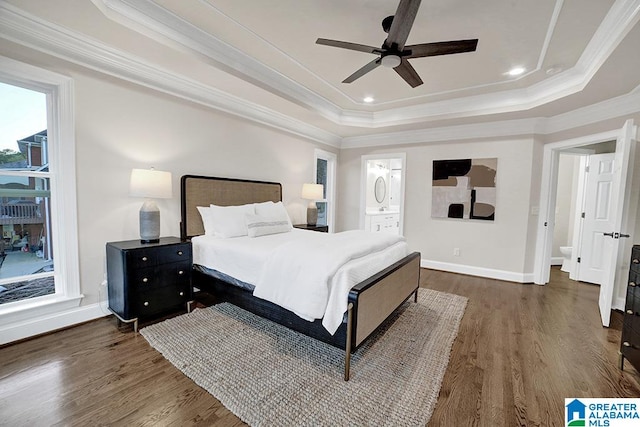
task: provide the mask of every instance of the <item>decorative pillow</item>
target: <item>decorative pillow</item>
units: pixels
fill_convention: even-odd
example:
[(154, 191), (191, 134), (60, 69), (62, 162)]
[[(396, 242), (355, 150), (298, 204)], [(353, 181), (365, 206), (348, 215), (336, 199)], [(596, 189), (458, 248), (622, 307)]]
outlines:
[(210, 207), (200, 206), (196, 206), (201, 216), (205, 232), (205, 235), (215, 235), (214, 229), (213, 220), (210, 213), (211, 209)]
[(288, 219), (267, 217), (251, 214), (247, 214), (245, 217), (249, 237), (257, 237), (272, 234), (290, 232), (292, 227)]
[(255, 206), (255, 214), (269, 219), (276, 220), (286, 221), (290, 229), (292, 228), (292, 224), (286, 209), (281, 201), (276, 203), (269, 201), (270, 202), (256, 203)]
[[(255, 213), (254, 205), (251, 204), (236, 206), (222, 206), (210, 205), (209, 217), (210, 217), (214, 235), (218, 237), (228, 238), (231, 237), (245, 236), (248, 234), (245, 215)], [(206, 234), (206, 226), (205, 233)]]

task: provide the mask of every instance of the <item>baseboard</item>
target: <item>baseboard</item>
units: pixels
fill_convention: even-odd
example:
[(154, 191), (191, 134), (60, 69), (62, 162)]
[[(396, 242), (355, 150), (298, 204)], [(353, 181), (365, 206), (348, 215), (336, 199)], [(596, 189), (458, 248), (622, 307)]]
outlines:
[(41, 334), (72, 326), (80, 323), (106, 316), (110, 314), (103, 304), (98, 303), (90, 305), (77, 307), (66, 311), (40, 316), (31, 319), (14, 322), (9, 324), (0, 326), (0, 345), (9, 343)]
[(562, 265), (563, 263), (564, 258), (562, 257), (551, 257), (551, 265)]
[(522, 283), (534, 283), (534, 273), (521, 273), (485, 268), (437, 261), (422, 259), (420, 263), (421, 267), (426, 268), (456, 273), (507, 281)]

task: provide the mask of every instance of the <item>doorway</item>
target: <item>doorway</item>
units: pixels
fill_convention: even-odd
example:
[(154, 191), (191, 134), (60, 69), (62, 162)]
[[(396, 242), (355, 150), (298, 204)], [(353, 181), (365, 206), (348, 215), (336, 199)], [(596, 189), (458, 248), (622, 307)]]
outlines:
[(360, 229), (375, 232), (380, 232), (403, 235), (403, 228), (406, 157), (405, 153), (366, 155), (361, 157)]
[(607, 232), (611, 227), (609, 213), (612, 179), (611, 169), (615, 154), (616, 140), (583, 146), (579, 149), (559, 150), (557, 190), (553, 235), (552, 264), (562, 264), (561, 270), (569, 275), (569, 279), (596, 284), (602, 284), (604, 236), (602, 232)]
[(603, 278), (599, 298), (599, 306), (603, 326), (609, 326), (610, 314), (614, 300), (618, 301), (625, 278), (624, 258), (628, 256), (633, 238), (638, 200), (638, 191), (631, 191), (634, 176), (635, 146), (637, 129), (632, 120), (628, 120), (621, 129), (603, 133), (556, 143), (548, 144), (544, 147), (541, 191), (540, 196), (540, 215), (537, 234), (534, 274), (534, 283), (543, 285), (549, 282), (553, 234), (555, 223), (555, 215), (558, 178), (558, 164), (561, 151), (616, 140), (614, 176), (614, 183), (611, 187), (612, 196), (610, 205), (612, 210), (611, 230), (606, 235), (603, 259)]

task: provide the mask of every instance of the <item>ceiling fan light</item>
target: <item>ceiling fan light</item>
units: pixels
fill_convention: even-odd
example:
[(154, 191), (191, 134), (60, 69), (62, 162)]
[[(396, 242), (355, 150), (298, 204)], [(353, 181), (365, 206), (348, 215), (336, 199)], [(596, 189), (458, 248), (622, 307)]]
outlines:
[(381, 62), (382, 65), (387, 68), (394, 68), (400, 65), (401, 63), (401, 58), (397, 55), (387, 55), (382, 57)]

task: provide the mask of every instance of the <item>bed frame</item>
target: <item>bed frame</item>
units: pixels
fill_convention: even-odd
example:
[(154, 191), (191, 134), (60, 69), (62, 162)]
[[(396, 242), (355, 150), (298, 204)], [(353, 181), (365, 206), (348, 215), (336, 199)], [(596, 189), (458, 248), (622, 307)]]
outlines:
[[(413, 295), (416, 302), (419, 284), (420, 268), (420, 253), (414, 252), (353, 287), (349, 294), (348, 300), (347, 323), (343, 322), (333, 336), (322, 325), (321, 320), (310, 322), (302, 319), (290, 311), (270, 302), (253, 296), (251, 292), (229, 284), (223, 281), (196, 270), (192, 272), (192, 284), (200, 290), (213, 295), (217, 302), (229, 302), (248, 311), (299, 332), (345, 350), (344, 380), (349, 381), (351, 354), (401, 305)], [(277, 202), (282, 200), (282, 189), (280, 183), (189, 175), (181, 177), (181, 238), (187, 240), (204, 233), (203, 223), (195, 206), (207, 206), (211, 205), (228, 206), (271, 201)]]

